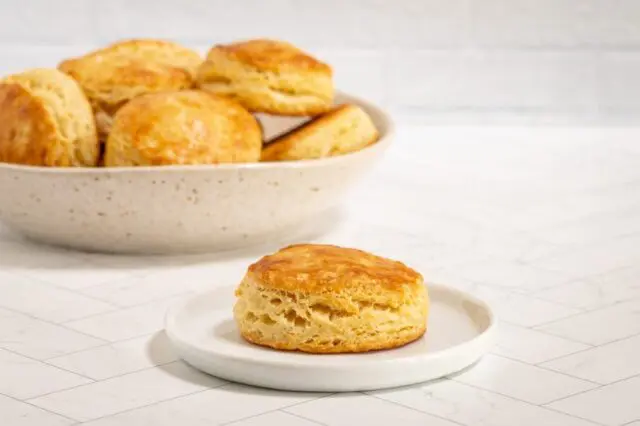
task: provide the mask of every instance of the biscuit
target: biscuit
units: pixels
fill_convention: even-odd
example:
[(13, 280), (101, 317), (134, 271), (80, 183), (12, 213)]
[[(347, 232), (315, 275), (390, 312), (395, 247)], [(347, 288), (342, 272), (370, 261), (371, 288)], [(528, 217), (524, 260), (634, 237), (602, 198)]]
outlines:
[(337, 353), (362, 352), (399, 347), (418, 339), (426, 332), (429, 307), (429, 296), (421, 275), (404, 264), (359, 250), (329, 245), (300, 244), (287, 247), (264, 257), (250, 266), (236, 292), (236, 302), (233, 309), (234, 317), (242, 337), (252, 343), (281, 350), (293, 350), (312, 353)]
[(164, 40), (150, 39), (131, 39), (120, 41), (86, 55), (86, 56), (97, 55), (106, 56), (104, 55), (125, 56), (134, 59), (153, 62), (173, 67), (180, 68), (188, 72), (194, 79), (197, 71), (203, 60), (199, 53), (180, 44)]
[(195, 90), (160, 93), (140, 96), (129, 102), (116, 113), (111, 131), (106, 142), (105, 167), (150, 165), (207, 164), (250, 162), (258, 161), (262, 144), (262, 137), (259, 125), (254, 117), (238, 103), (230, 99)]
[(99, 146), (94, 119), (90, 104), (77, 82), (57, 69), (32, 69), (21, 73), (12, 75), (0, 80), (0, 162), (52, 167), (93, 166), (97, 165), (99, 154)]
[(58, 68), (78, 81), (87, 95), (94, 109), (99, 132), (102, 139), (109, 133), (113, 116), (118, 109), (131, 99), (144, 94), (193, 88), (194, 75), (202, 60), (198, 53), (174, 43), (164, 41), (143, 39), (119, 42), (77, 58), (65, 60), (59, 64)]
[(309, 116), (320, 114), (330, 109), (334, 95), (333, 77), (331, 67), (290, 44), (282, 41), (263, 39), (256, 39), (224, 45), (213, 46), (208, 53), (206, 59), (198, 70), (197, 83), (200, 88), (214, 93), (229, 96), (239, 101), (252, 112), (260, 112), (278, 115)]
[(362, 149), (376, 142), (379, 138), (379, 133), (368, 114), (357, 105), (346, 104), (337, 107), (331, 111), (319, 117), (309, 121), (267, 143), (264, 148), (261, 157), (261, 161), (281, 161), (313, 159), (342, 155)]

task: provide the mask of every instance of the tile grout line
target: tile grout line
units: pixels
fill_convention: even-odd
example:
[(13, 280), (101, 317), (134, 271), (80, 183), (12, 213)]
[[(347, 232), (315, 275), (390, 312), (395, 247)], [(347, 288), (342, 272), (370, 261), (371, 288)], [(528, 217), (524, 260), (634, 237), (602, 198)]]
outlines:
[[(562, 372), (549, 369), (544, 367), (537, 364), (530, 364), (526, 362), (501, 355), (497, 354), (490, 354), (493, 356), (500, 358), (507, 359), (522, 365), (530, 367), (539, 368), (543, 370), (565, 376), (566, 377), (590, 383), (596, 385), (600, 387), (604, 385), (602, 383), (591, 380), (573, 376), (569, 374)], [(588, 350), (593, 349), (592, 347)]]
[[(535, 330), (537, 327), (541, 327), (545, 326), (571, 318), (582, 315), (589, 314), (593, 313), (606, 308), (599, 308), (601, 307), (587, 310), (579, 310), (581, 311), (564, 317), (558, 318), (548, 321), (540, 322), (530, 327)], [(615, 306), (616, 304), (625, 303), (634, 300), (635, 298), (627, 300), (621, 302), (617, 302), (607, 307), (608, 308)], [(543, 300), (542, 298), (538, 300)], [(540, 329), (536, 331), (541, 331)], [(560, 305), (563, 306), (565, 305)], [(557, 336), (560, 337), (562, 336)]]
[[(535, 300), (556, 305), (560, 307), (573, 309), (579, 311), (563, 317), (552, 320), (550, 321), (556, 321), (582, 314), (590, 312), (579, 308), (572, 307), (555, 302), (539, 298), (532, 293), (520, 292), (513, 290), (512, 288), (493, 284), (489, 284), (461, 277), (473, 286), (480, 286), (501, 292), (508, 296), (517, 296), (529, 299), (535, 299)], [(530, 329), (547, 324), (547, 322), (537, 323), (530, 325), (523, 325), (520, 323), (516, 323), (501, 319), (509, 324), (524, 328), (530, 328)], [(431, 284), (438, 284), (458, 288), (457, 286), (453, 286), (441, 280), (430, 281)], [(464, 290), (472, 294), (475, 289), (466, 289)], [(449, 267), (444, 267), (442, 268), (436, 268), (442, 270), (449, 270)]]
[[(27, 355), (22, 354), (11, 349), (6, 348), (2, 347), (0, 349), (7, 351), (12, 353), (32, 360), (66, 372), (91, 380), (91, 382), (96, 382), (96, 380), (83, 374), (72, 371), (65, 368), (54, 365), (49, 363), (45, 360), (38, 359)], [(84, 384), (89, 384), (88, 382)], [(60, 389), (61, 391), (65, 389)]]
[(0, 393), (0, 395), (4, 396), (20, 403), (23, 403), (35, 408), (51, 414), (57, 416), (67, 419), (73, 422), (68, 426), (72, 426), (76, 424), (77, 420), (67, 416), (63, 415), (42, 407), (40, 407), (31, 403), (26, 400), (21, 400), (19, 399), (3, 393)]
[(311, 419), (298, 414), (287, 411), (284, 410), (284, 409), (280, 409), (276, 411), (279, 411), (288, 415), (296, 417), (310, 422), (316, 424), (323, 426), (329, 426), (328, 424), (320, 422), (316, 420)]
[[(498, 395), (509, 399), (515, 401), (534, 407), (548, 409), (547, 404), (550, 404), (556, 401), (545, 402), (547, 403), (538, 404), (528, 401), (523, 400), (513, 396), (498, 392), (494, 390), (490, 390), (471, 384), (467, 383), (454, 379), (449, 379), (459, 384), (468, 386), (479, 390), (484, 391)], [(566, 398), (593, 390), (599, 389), (599, 387), (581, 391), (580, 391), (570, 395), (567, 395)], [(570, 414), (566, 413), (562, 413), (562, 414), (588, 421), (592, 422), (594, 421), (586, 419)], [(556, 410), (552, 410), (555, 411), (560, 411)]]
[[(52, 322), (52, 321), (40, 318), (28, 313), (21, 312), (14, 309), (1, 306), (1, 308), (14, 313), (26, 316), (34, 320), (40, 321), (50, 325), (60, 327), (68, 331), (74, 332), (79, 334), (99, 340), (106, 344), (110, 342), (103, 338), (83, 332), (83, 331), (73, 329), (64, 325), (70, 321), (61, 323)], [(117, 311), (108, 311), (107, 312), (103, 312), (100, 314), (104, 314)], [(71, 320), (72, 321), (76, 320)]]
[[(110, 280), (94, 284), (79, 288), (72, 288), (66, 287), (62, 285), (45, 280), (39, 279), (41, 283), (42, 282), (52, 286), (58, 289), (69, 291), (82, 296), (95, 299), (95, 297), (87, 295), (79, 290), (83, 290), (93, 288), (104, 285), (114, 284), (121, 281), (131, 279), (140, 279), (144, 277), (132, 275), (131, 276)], [(102, 299), (98, 299), (96, 300), (103, 301)]]
[(163, 297), (156, 299), (151, 300), (140, 303), (127, 306), (120, 306), (114, 305), (115, 309), (111, 311), (102, 312), (93, 314), (60, 323), (61, 324), (67, 324), (92, 318), (97, 317), (102, 315), (106, 315), (124, 311), (153, 304), (159, 302), (165, 301), (173, 298), (184, 297), (193, 294), (193, 290), (188, 290), (186, 292)]
[[(528, 327), (535, 331), (542, 332), (549, 335), (566, 339), (571, 341), (571, 339), (560, 335), (553, 334), (547, 331), (537, 328), (539, 327), (543, 327), (568, 319), (573, 318), (577, 316), (591, 314), (603, 310), (615, 307), (617, 305), (633, 302), (640, 301), (640, 295), (639, 297), (635, 297), (614, 303), (605, 307), (597, 308), (573, 314), (566, 317), (556, 319), (546, 322), (541, 323)], [(593, 348), (599, 347), (631, 337), (635, 336), (640, 333), (639, 331), (637, 333), (600, 344), (594, 344), (573, 340), (575, 342), (593, 346)]]
[[(494, 289), (502, 292), (534, 299), (556, 305), (581, 311), (587, 312), (586, 308), (580, 308), (551, 300), (538, 297), (537, 293), (560, 286), (568, 284), (578, 280), (565, 281), (560, 284), (547, 287), (540, 289), (532, 290), (524, 289), (523, 291), (519, 291), (514, 287), (506, 286), (489, 282), (481, 281), (464, 277), (461, 277), (473, 285), (478, 285)], [(504, 262), (504, 263), (513, 265), (513, 262)], [(438, 268), (441, 269), (448, 269), (446, 268)]]
[[(178, 399), (184, 397), (190, 396), (204, 392), (224, 386), (225, 386), (229, 383), (224, 383), (220, 385), (213, 387), (208, 387), (204, 389), (181, 395), (147, 404), (124, 410), (88, 420), (81, 420), (73, 419), (78, 425), (86, 423), (113, 417), (121, 414), (133, 411), (139, 409)], [(70, 426), (76, 426), (75, 425)]]
[[(176, 360), (161, 364), (147, 367), (141, 369), (110, 377), (105, 379), (96, 380), (86, 377), (92, 381), (91, 383), (85, 383), (74, 386), (67, 388), (45, 393), (28, 399), (30, 400), (37, 399), (38, 398), (65, 391), (77, 388), (94, 384), (98, 384), (103, 383), (107, 381), (127, 376), (133, 374), (152, 369), (164, 366), (175, 363), (183, 363), (183, 360)], [(50, 365), (53, 367), (58, 368), (56, 365)], [(71, 373), (78, 374), (78, 373), (71, 372)]]
[[(90, 348), (72, 352), (59, 356), (52, 358), (46, 358), (49, 360), (56, 358), (79, 353), (116, 344), (123, 342), (125, 342), (139, 338), (147, 336), (151, 336), (160, 332), (164, 332), (164, 326), (156, 329), (151, 332), (146, 332), (143, 334), (137, 335), (130, 337), (121, 340), (107, 341), (103, 344)], [(88, 335), (92, 337), (94, 336)]]
[[(162, 363), (144, 367), (134, 370), (128, 371), (124, 373), (104, 378), (96, 379), (87, 376), (83, 376), (92, 380), (96, 383), (100, 383), (108, 380), (122, 377), (126, 376), (130, 374), (138, 373), (143, 371), (150, 370), (154, 368), (161, 367), (174, 363), (179, 362), (185, 362), (180, 359), (174, 359), (176, 360), (169, 361)], [(56, 365), (50, 364), (55, 367), (57, 367)], [(79, 374), (78, 372), (74, 374)], [(68, 371), (70, 370), (65, 370)]]
[[(93, 421), (111, 417), (124, 413), (151, 406), (170, 401), (184, 397), (190, 396), (211, 390), (219, 388), (230, 385), (231, 383), (224, 380), (222, 383), (216, 386), (207, 387), (193, 392), (165, 399), (148, 404), (143, 405), (131, 408), (107, 415), (103, 416), (93, 419), (86, 421)], [(71, 419), (82, 424), (86, 422), (84, 421), (75, 419)], [(75, 386), (75, 387), (62, 390), (60, 392), (76, 388), (81, 386)], [(41, 396), (49, 395), (57, 392), (52, 392)], [(126, 376), (126, 374), (123, 375), (118, 377)], [(101, 383), (100, 381), (95, 383)], [(36, 397), (35, 399), (40, 397)], [(37, 407), (37, 405), (33, 405)]]
[[(138, 307), (169, 299), (176, 297), (191, 295), (195, 294), (197, 292), (193, 289), (189, 289), (179, 293), (175, 293), (171, 295), (167, 295), (161, 296), (157, 298), (152, 298), (144, 302), (128, 305), (119, 305), (109, 302), (118, 308), (113, 311), (105, 312), (104, 313), (108, 313), (120, 311)], [(93, 317), (94, 315), (90, 315), (90, 316), (79, 318), (76, 320), (68, 321), (70, 322), (74, 321), (78, 321)], [(97, 299), (98, 301), (102, 301), (101, 299)], [(81, 292), (77, 294), (82, 294)], [(95, 315), (100, 315), (99, 313)]]
[[(547, 226), (534, 230), (533, 232), (547, 231), (553, 228), (559, 228), (565, 225), (571, 226), (577, 222), (586, 222), (623, 214), (637, 213), (639, 208), (640, 204), (637, 204), (632, 207), (625, 207), (621, 210), (609, 211), (605, 213), (598, 213), (591, 215), (585, 216), (577, 220), (569, 220), (564, 223), (556, 223), (551, 226)], [(640, 235), (640, 231), (625, 233), (613, 236), (609, 236), (595, 240), (591, 240), (583, 242), (563, 243), (559, 245), (569, 248), (576, 248), (587, 245), (604, 244), (614, 242), (615, 240), (635, 237)], [(554, 256), (544, 256), (539, 259), (552, 259)], [(550, 244), (558, 245), (560, 243), (554, 243), (545, 239), (544, 241)], [(615, 268), (615, 270), (619, 269), (628, 268), (628, 266)], [(614, 269), (605, 271), (605, 273), (612, 272)], [(635, 180), (633, 183), (637, 183)]]
[[(623, 233), (616, 235), (597, 239), (578, 242), (565, 243), (561, 243), (562, 246), (566, 246), (568, 248), (576, 248), (583, 247), (587, 245), (605, 244), (614, 242), (619, 239), (626, 239), (640, 236), (640, 231), (633, 231), (631, 232)], [(604, 216), (614, 216), (622, 214), (637, 213), (638, 211), (638, 204), (632, 208), (625, 209), (621, 211), (610, 212), (607, 214), (602, 215)], [(610, 273), (616, 270), (628, 268), (630, 266), (621, 266), (613, 269), (609, 269), (602, 273)], [(594, 217), (586, 218), (579, 220), (579, 222), (596, 219), (604, 219), (601, 217)], [(537, 231), (549, 231), (551, 227), (546, 227)], [(575, 224), (577, 221), (570, 220), (568, 225)], [(554, 225), (553, 228), (562, 227), (562, 224), (558, 225)], [(545, 257), (539, 259), (551, 259), (554, 257)]]
[[(468, 426), (468, 425), (449, 418), (443, 417), (439, 415), (427, 412), (396, 401), (386, 399), (373, 394), (367, 393), (363, 393), (366, 395), (376, 399), (397, 405), (401, 407), (405, 408), (424, 414), (448, 421), (461, 426)], [(441, 379), (437, 379), (437, 381), (441, 381)]]
[(555, 403), (586, 392), (600, 390), (619, 383), (629, 380), (640, 378), (640, 373), (631, 376), (616, 380), (610, 383), (601, 385), (600, 387), (589, 390), (579, 392), (573, 395), (569, 395), (565, 397), (558, 398), (542, 405), (544, 406)]
[[(172, 364), (184, 364), (190, 368), (194, 368), (185, 363), (182, 359), (174, 359), (176, 360), (161, 363), (161, 364), (152, 365), (132, 371), (128, 371), (125, 373), (97, 380), (86, 377), (94, 382), (92, 383), (84, 383), (84, 384), (65, 389), (61, 389), (58, 391), (49, 392), (30, 399), (33, 399), (59, 392), (63, 392), (68, 389), (72, 389), (83, 386), (87, 386), (96, 383), (102, 383), (106, 381), (128, 376), (132, 374), (139, 373), (143, 371), (152, 370), (155, 368), (162, 367)], [(58, 368), (55, 364), (51, 366)], [(77, 374), (72, 371), (71, 373)], [(216, 379), (223, 380), (218, 378)]]
[[(562, 355), (555, 357), (533, 364), (531, 365), (540, 366), (546, 363), (551, 362), (568, 357), (582, 353), (588, 352), (595, 349), (602, 347), (603, 346), (591, 346), (571, 353)], [(554, 371), (556, 370), (551, 370)]]
[[(633, 296), (628, 298), (615, 301), (594, 307), (588, 308), (581, 308), (574, 306), (569, 305), (565, 303), (561, 302), (554, 301), (543, 297), (539, 297), (536, 293), (531, 294), (537, 297), (538, 299), (550, 302), (574, 309), (578, 309), (583, 311), (583, 313), (590, 313), (594, 312), (598, 310), (605, 309), (613, 307), (618, 304), (630, 302), (640, 298), (640, 296)], [(540, 290), (540, 293), (548, 290), (553, 289), (567, 285), (577, 283), (584, 282), (595, 276), (588, 278), (582, 278), (574, 280), (555, 286), (551, 286), (547, 288)], [(623, 270), (633, 268), (628, 266), (623, 268)]]
[[(532, 289), (525, 287), (517, 287), (518, 289), (523, 288), (524, 291), (515, 291), (513, 287), (504, 286), (487, 282), (476, 281), (472, 279), (461, 277), (468, 280), (473, 283), (494, 287), (523, 295), (532, 296), (537, 299), (557, 304), (575, 309), (582, 310), (586, 308), (564, 305), (562, 303), (551, 300), (540, 298), (536, 295), (539, 293), (550, 289), (567, 285), (573, 283), (582, 281), (586, 279), (601, 275), (622, 269), (627, 269), (631, 266), (623, 266), (611, 271), (608, 271), (602, 274), (583, 276), (585, 277), (571, 277), (556, 284), (545, 287)], [(493, 261), (498, 261), (505, 264), (528, 267), (539, 272), (563, 275), (567, 274), (564, 270), (552, 269), (540, 266), (535, 263), (536, 259), (531, 260), (511, 259), (496, 257)]]
[[(219, 426), (231, 425), (234, 423), (261, 416), (265, 414), (281, 411), (288, 414), (292, 414), (286, 411), (286, 409), (296, 406), (330, 397), (336, 395), (336, 393), (329, 393), (315, 398), (303, 401), (298, 402), (275, 409), (265, 411), (261, 413), (241, 418), (226, 422), (219, 423)], [(232, 385), (236, 383), (230, 383), (227, 385)], [(295, 417), (300, 417), (299, 415)]]
[(601, 426), (608, 426), (608, 425), (589, 419), (582, 417), (577, 416), (574, 414), (567, 413), (546, 405), (543, 405), (538, 407), (560, 414), (578, 419), (584, 421), (588, 422), (594, 425)]
[[(640, 260), (640, 256), (634, 258), (629, 260), (632, 263), (621, 265), (623, 266), (617, 266), (586, 275), (580, 275), (572, 278), (575, 280), (585, 280), (591, 277), (595, 277), (603, 275), (610, 274), (616, 272), (620, 270), (631, 268)], [(640, 236), (640, 232), (639, 232), (619, 238), (614, 238), (611, 240), (612, 242), (617, 240), (624, 239), (629, 239)], [(537, 259), (538, 260), (553, 260), (557, 256), (548, 257)], [(558, 272), (562, 272), (564, 271), (553, 269), (548, 270)], [(589, 250), (590, 248), (585, 249), (585, 245), (581, 245), (581, 249)], [(561, 257), (561, 254), (557, 255)]]
[[(605, 347), (609, 345), (640, 336), (640, 332), (610, 341), (607, 342), (600, 345), (589, 345), (590, 347), (583, 349), (579, 350), (575, 352), (563, 355), (546, 360), (532, 365), (538, 365), (550, 362), (581, 353)], [(551, 336), (564, 338), (565, 337), (548, 334)], [(575, 342), (578, 343), (585, 343), (581, 342)]]
[(84, 383), (76, 385), (62, 389), (57, 390), (48, 392), (34, 396), (24, 400), (24, 402), (30, 402), (36, 399), (50, 395), (67, 391), (75, 389), (92, 384), (98, 383), (102, 383), (97, 381), (93, 381), (89, 383)]
[[(517, 291), (512, 287), (503, 286), (475, 280), (463, 277), (459, 277), (473, 285), (486, 287), (510, 295), (524, 297), (528, 299), (533, 299), (562, 307), (576, 310), (577, 312), (555, 319), (527, 326), (507, 321), (504, 321), (510, 324), (525, 328), (535, 329), (537, 327), (541, 327), (555, 322), (564, 320), (579, 315), (592, 313), (598, 310), (614, 306), (620, 303), (625, 303), (636, 299), (640, 299), (640, 296), (630, 298), (601, 307), (593, 308), (589, 309), (572, 306), (555, 301), (543, 298), (537, 296), (536, 291), (526, 292)], [(574, 282), (582, 281), (582, 279), (569, 280), (560, 284), (541, 289), (540, 292), (556, 287), (570, 284)], [(448, 271), (450, 267), (443, 267), (438, 269)], [(439, 279), (436, 283), (448, 285), (445, 283), (441, 283)], [(587, 344), (583, 342), (575, 341), (573, 342)]]
[[(51, 286), (55, 289), (61, 291), (88, 298), (88, 299), (107, 304), (116, 307), (118, 306), (109, 302), (95, 298), (91, 296), (83, 294), (65, 287), (59, 286), (55, 284), (45, 280), (27, 275), (20, 274), (15, 272), (16, 271), (8, 270), (6, 271), (2, 271), (17, 277), (24, 279), (30, 280), (40, 285)], [(71, 268), (75, 265), (70, 265)]]
[(503, 358), (518, 362), (522, 362), (529, 366), (538, 366), (545, 363), (545, 362), (550, 361), (566, 356), (568, 356), (592, 349), (595, 349), (595, 347), (587, 347), (589, 348), (582, 349), (556, 357), (547, 360), (531, 363), (527, 361), (508, 355), (503, 354), (498, 352), (494, 352), (493, 349), (486, 353), (488, 355), (492, 355), (499, 356)]
[(566, 340), (567, 342), (580, 344), (588, 347), (579, 351), (586, 350), (595, 348), (599, 347), (596, 345), (579, 341), (568, 337), (555, 335), (541, 329), (537, 329), (538, 325), (530, 326), (525, 326), (517, 324), (502, 319), (499, 320), (509, 325), (524, 329), (530, 331), (542, 334), (549, 337), (557, 338), (562, 340)]
[[(596, 425), (601, 425), (600, 423), (584, 418), (571, 414), (560, 411), (546, 405), (552, 403), (556, 401), (554, 401), (543, 404), (537, 404), (522, 400), (507, 394), (500, 393), (492, 390), (488, 390), (477, 386), (462, 382), (458, 381), (454, 379), (449, 379), (457, 383), (464, 385), (483, 391), (499, 395), (508, 399), (522, 403), (534, 407), (541, 408), (556, 412), (567, 416), (572, 417), (592, 423)], [(594, 388), (587, 390), (578, 392), (574, 394), (566, 396), (567, 398), (576, 395), (593, 390), (600, 388)]]
[[(114, 417), (121, 414), (134, 411), (136, 410), (153, 406), (167, 402), (191, 396), (209, 391), (214, 389), (218, 389), (237, 384), (221, 379), (222, 383), (216, 386), (207, 387), (204, 389), (158, 401), (124, 410), (103, 416), (90, 420), (93, 421)], [(228, 422), (219, 423), (218, 425), (223, 425), (244, 420), (280, 410), (281, 409), (311, 401), (313, 400), (307, 400), (284, 407), (280, 407), (280, 408), (263, 412), (254, 416), (250, 416)], [(319, 398), (313, 399), (314, 400), (320, 399), (332, 395), (326, 395)], [(85, 422), (84, 421), (80, 421), (79, 425)]]
[[(492, 394), (498, 395), (517, 402), (525, 404), (532, 407), (539, 408), (546, 410), (552, 411), (560, 414), (589, 422), (594, 425), (603, 426), (602, 424), (570, 414), (561, 412), (552, 408), (540, 405), (536, 405), (528, 402), (517, 399), (511, 396), (506, 395), (491, 391), (464, 383), (455, 381), (457, 383), (471, 387)], [(404, 404), (400, 402), (388, 399), (375, 395), (371, 395), (371, 396), (385, 401), (394, 403), (401, 406), (412, 409), (419, 412), (424, 413), (438, 417), (446, 420), (452, 422), (459, 424), (463, 426), (470, 426), (465, 423), (461, 423), (448, 418), (438, 416), (426, 411)], [(427, 383), (425, 386), (425, 388), (429, 386)], [(453, 380), (451, 379), (445, 379), (448, 380)]]
[[(85, 352), (88, 352), (99, 348), (103, 348), (109, 346), (120, 343), (125, 343), (129, 341), (141, 338), (147, 336), (151, 337), (158, 333), (158, 332), (162, 330), (158, 330), (151, 332), (132, 337), (129, 337), (125, 339), (114, 341), (110, 341), (103, 339), (99, 339), (104, 341), (102, 344), (87, 348), (73, 351), (51, 357), (45, 358), (44, 361), (49, 361)], [(94, 337), (96, 336), (88, 335), (90, 337)], [(70, 329), (74, 331), (76, 330)]]

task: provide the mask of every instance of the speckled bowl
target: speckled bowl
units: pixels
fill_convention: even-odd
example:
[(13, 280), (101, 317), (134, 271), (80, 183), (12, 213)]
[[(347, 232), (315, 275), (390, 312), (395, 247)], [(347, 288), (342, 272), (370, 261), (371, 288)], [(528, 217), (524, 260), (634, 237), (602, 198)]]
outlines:
[[(0, 220), (17, 232), (33, 240), (82, 250), (118, 253), (185, 253), (236, 249), (288, 237), (304, 228), (341, 203), (352, 183), (363, 175), (381, 155), (392, 139), (393, 125), (387, 114), (368, 102), (340, 93), (335, 102), (354, 102), (366, 109), (381, 132), (379, 142), (359, 152), (325, 159), (288, 162), (203, 166), (175, 166), (112, 168), (47, 168), (0, 164)], [(261, 118), (267, 136), (279, 133), (292, 124), (291, 119)]]

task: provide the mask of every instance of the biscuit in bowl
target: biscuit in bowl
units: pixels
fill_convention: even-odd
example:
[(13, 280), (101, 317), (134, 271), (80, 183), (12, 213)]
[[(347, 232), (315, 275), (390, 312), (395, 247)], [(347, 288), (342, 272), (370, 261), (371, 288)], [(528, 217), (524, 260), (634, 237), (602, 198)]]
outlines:
[(94, 109), (99, 133), (103, 141), (110, 130), (113, 117), (117, 110), (133, 98), (144, 94), (193, 88), (195, 70), (203, 60), (198, 53), (174, 43), (157, 40), (141, 40), (128, 40), (111, 45), (78, 58), (64, 60), (57, 67), (78, 81), (87, 95)]
[(359, 106), (352, 104), (344, 104), (279, 136), (265, 145), (261, 157), (261, 161), (285, 161), (311, 159), (315, 159), (340, 155), (360, 150), (376, 142), (379, 138), (379, 132), (368, 114)]
[(262, 137), (259, 125), (254, 117), (238, 103), (230, 99), (195, 90), (178, 91), (145, 95), (135, 98), (119, 110), (115, 116), (112, 128), (106, 143), (105, 167), (153, 165), (217, 164), (222, 163), (254, 162), (259, 160), (262, 143)]
[(58, 70), (57, 69), (32, 69), (0, 79), (0, 162), (39, 166), (62, 167), (85, 166), (96, 166), (99, 155), (99, 147), (93, 115), (90, 104), (79, 85), (71, 78)]
[(236, 292), (236, 302), (233, 309), (234, 317), (242, 337), (251, 343), (276, 349), (314, 353), (351, 353), (396, 348), (417, 340), (426, 332), (429, 307), (428, 291), (420, 274), (402, 263), (359, 250), (328, 245), (300, 244), (287, 247), (264, 257), (250, 266)]
[(186, 71), (194, 78), (198, 68), (201, 64), (203, 59), (199, 53), (191, 49), (171, 41), (155, 39), (129, 39), (116, 42), (85, 56), (119, 56), (162, 64), (182, 69)]
[(277, 115), (310, 116), (321, 114), (331, 108), (334, 95), (332, 68), (327, 64), (315, 58), (289, 43), (283, 41), (264, 39), (254, 39), (230, 44), (213, 46), (208, 52), (207, 57), (198, 70), (197, 83), (201, 89), (231, 97), (239, 101), (252, 112), (259, 112)]

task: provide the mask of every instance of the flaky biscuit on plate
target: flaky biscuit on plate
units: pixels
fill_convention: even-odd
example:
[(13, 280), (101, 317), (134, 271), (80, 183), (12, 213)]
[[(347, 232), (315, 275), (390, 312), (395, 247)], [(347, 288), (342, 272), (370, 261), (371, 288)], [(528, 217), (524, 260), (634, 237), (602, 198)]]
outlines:
[(234, 318), (244, 339), (255, 344), (282, 350), (295, 350), (312, 353), (333, 353), (362, 352), (399, 347), (420, 338), (426, 331), (429, 306), (428, 292), (421, 275), (404, 264), (359, 250), (329, 245), (300, 244), (287, 247), (264, 257), (250, 266), (236, 292), (236, 302), (234, 306)]
[(208, 53), (206, 59), (198, 70), (197, 83), (200, 88), (217, 94), (221, 94), (235, 98), (251, 111), (278, 115), (311, 116), (325, 112), (331, 107), (334, 95), (333, 75), (331, 67), (289, 43), (283, 41), (264, 39), (255, 39), (230, 44), (213, 46)]
[(104, 139), (110, 130), (113, 114), (131, 99), (144, 94), (193, 88), (194, 82), (194, 75), (202, 60), (198, 53), (175, 43), (160, 40), (138, 39), (119, 42), (89, 53), (78, 58), (68, 59), (60, 63), (58, 68), (78, 81), (87, 95), (94, 109), (100, 136)]
[(368, 114), (361, 108), (352, 104), (345, 104), (338, 107), (289, 131), (266, 144), (261, 155), (262, 161), (278, 161), (315, 159), (340, 155), (360, 150), (376, 142), (379, 137), (379, 132)]
[(40, 166), (96, 166), (99, 155), (99, 146), (93, 114), (88, 100), (77, 82), (57, 69), (30, 69), (29, 70), (0, 79), (0, 162)]
[(150, 165), (204, 164), (251, 162), (259, 160), (262, 143), (261, 130), (255, 118), (238, 103), (230, 99), (195, 90), (186, 90), (178, 92), (168, 92), (139, 96), (128, 103), (116, 113), (111, 131), (106, 142), (105, 163), (106, 167)]

